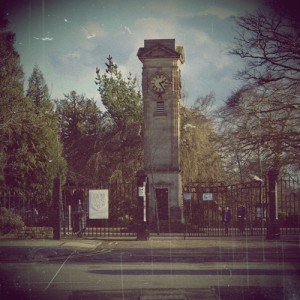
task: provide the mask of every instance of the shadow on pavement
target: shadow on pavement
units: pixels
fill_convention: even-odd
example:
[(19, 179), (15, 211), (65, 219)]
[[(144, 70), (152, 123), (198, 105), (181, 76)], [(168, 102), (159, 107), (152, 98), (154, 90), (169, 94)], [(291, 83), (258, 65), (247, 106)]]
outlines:
[(237, 286), (232, 286), (228, 287), (216, 287), (214, 288), (217, 299), (224, 300), (242, 300), (240, 299), (247, 300), (272, 300), (293, 299), (298, 299), (294, 298), (286, 297), (285, 293), (284, 288), (280, 287), (263, 287), (253, 286), (249, 287)]

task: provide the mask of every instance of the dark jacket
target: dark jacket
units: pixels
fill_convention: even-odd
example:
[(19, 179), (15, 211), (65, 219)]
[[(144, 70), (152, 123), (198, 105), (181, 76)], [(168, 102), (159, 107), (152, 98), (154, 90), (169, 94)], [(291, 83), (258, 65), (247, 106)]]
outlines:
[(224, 210), (222, 214), (222, 218), (224, 222), (231, 222), (231, 216), (232, 218), (231, 211), (229, 210)]

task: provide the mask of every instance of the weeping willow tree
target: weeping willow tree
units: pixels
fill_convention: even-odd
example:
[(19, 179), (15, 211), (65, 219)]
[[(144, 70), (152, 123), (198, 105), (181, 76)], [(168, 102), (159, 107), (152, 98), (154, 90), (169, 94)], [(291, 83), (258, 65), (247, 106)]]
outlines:
[(202, 99), (200, 98), (191, 108), (183, 107), (181, 109), (181, 162), (182, 178), (183, 184), (187, 184), (189, 182), (198, 182), (221, 181), (223, 178), (223, 171), (221, 158), (218, 152), (217, 146), (215, 142), (216, 140), (216, 134), (213, 128), (213, 123), (212, 121), (206, 112), (209, 100), (213, 95), (210, 95)]

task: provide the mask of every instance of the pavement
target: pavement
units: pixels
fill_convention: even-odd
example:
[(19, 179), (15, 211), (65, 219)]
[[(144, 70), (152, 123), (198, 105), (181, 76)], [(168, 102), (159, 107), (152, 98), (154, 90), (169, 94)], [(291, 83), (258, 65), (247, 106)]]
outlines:
[(102, 246), (106, 248), (111, 248), (128, 249), (133, 248), (137, 249), (150, 248), (165, 248), (169, 249), (174, 248), (209, 248), (213, 247), (226, 248), (287, 248), (291, 247), (296, 248), (300, 251), (300, 235), (281, 236), (280, 239), (268, 240), (263, 236), (242, 236), (210, 237), (189, 237), (183, 240), (183, 236), (175, 235), (162, 234), (160, 235), (151, 235), (148, 241), (140, 241), (135, 238), (119, 237), (100, 238), (98, 239), (85, 237), (79, 238), (71, 238), (69, 237), (58, 240), (32, 239), (16, 240), (18, 239), (5, 239), (3, 236), (0, 240), (0, 246), (9, 246), (18, 247), (18, 246), (39, 247), (73, 248), (79, 250), (89, 250), (91, 251)]
[[(1, 253), (1, 247), (12, 247), (16, 250), (22, 251), (23, 247), (42, 249), (50, 249), (50, 255), (52, 255), (51, 248), (53, 248), (53, 255), (62, 254), (69, 255), (70, 251), (75, 250), (81, 252), (109, 249), (192, 249), (194, 250), (207, 248), (207, 251), (203, 250), (206, 256), (210, 252), (209, 248), (242, 249), (246, 250), (255, 248), (259, 249), (264, 248), (269, 249), (276, 254), (279, 250), (287, 249), (291, 253), (295, 253), (294, 257), (299, 257), (300, 253), (300, 235), (281, 236), (280, 239), (268, 240), (263, 236), (237, 236), (215, 237), (187, 237), (185, 240), (182, 235), (171, 235), (165, 234), (157, 235), (153, 234), (148, 241), (140, 241), (133, 237), (125, 237), (93, 238), (83, 237), (79, 238), (75, 237), (63, 237), (59, 240), (28, 239), (22, 240), (0, 238), (0, 249), (1, 259), (5, 260), (5, 253)], [(144, 297), (138, 297), (140, 291), (132, 290), (113, 291), (73, 290), (71, 299), (141, 299), (139, 300), (176, 299), (182, 300), (191, 299), (203, 299), (207, 300), (226, 299), (234, 300), (242, 298), (246, 300), (251, 299), (284, 299), (284, 291), (282, 287), (252, 287), (249, 291), (249, 287), (237, 286), (214, 286), (207, 288), (179, 290), (167, 289), (143, 290)], [(268, 264), (264, 264), (266, 268), (272, 268), (272, 262)], [(19, 252), (15, 252), (17, 256)], [(247, 299), (246, 295), (250, 295)]]

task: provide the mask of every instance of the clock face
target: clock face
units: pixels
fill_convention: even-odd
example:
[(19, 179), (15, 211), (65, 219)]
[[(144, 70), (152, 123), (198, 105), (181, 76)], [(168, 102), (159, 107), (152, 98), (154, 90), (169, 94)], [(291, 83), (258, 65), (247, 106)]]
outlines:
[(151, 87), (154, 91), (158, 93), (162, 93), (165, 92), (165, 91), (168, 86), (169, 82), (166, 76), (162, 74), (157, 74), (152, 78), (150, 84), (151, 82)]

